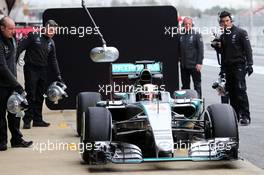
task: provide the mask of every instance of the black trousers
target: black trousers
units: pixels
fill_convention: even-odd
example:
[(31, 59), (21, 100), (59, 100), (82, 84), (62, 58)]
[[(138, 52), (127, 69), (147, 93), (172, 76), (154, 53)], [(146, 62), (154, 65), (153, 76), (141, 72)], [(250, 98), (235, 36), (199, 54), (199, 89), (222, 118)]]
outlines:
[(246, 74), (245, 65), (241, 64), (242, 65), (237, 65), (227, 66), (226, 69), (226, 88), (229, 93), (230, 103), (231, 105), (235, 110), (237, 114), (238, 118), (243, 117), (249, 118), (250, 119), (249, 105), (248, 98), (246, 90), (247, 90), (246, 82), (245, 78)]
[(194, 87), (194, 89), (197, 91), (199, 99), (200, 98), (202, 98), (201, 81), (201, 72), (198, 72), (195, 68), (189, 69), (182, 66), (181, 67), (181, 77), (182, 85), (182, 89), (190, 89), (190, 84), (191, 78), (190, 80), (191, 76), (193, 81)]
[(29, 65), (25, 65), (24, 68), (25, 86), (25, 90), (27, 93), (27, 99), (29, 104), (29, 108), (25, 113), (25, 115), (23, 119), (24, 123), (30, 123), (33, 119), (33, 122), (39, 122), (43, 121), (42, 113), (42, 109), (44, 98), (43, 94), (44, 95), (46, 91), (47, 85), (46, 87), (47, 77), (47, 68), (45, 67), (33, 66)]
[(8, 126), (12, 136), (11, 140), (10, 140), (12, 144), (20, 143), (22, 140), (23, 135), (21, 133), (19, 129), (20, 127), (20, 118), (16, 117), (15, 116), (15, 115), (8, 112), (7, 118), (8, 120), (8, 125), (7, 122), (6, 118), (7, 108), (7, 101), (13, 91), (11, 88), (1, 87), (0, 88), (0, 145), (6, 145), (8, 141), (7, 124)]

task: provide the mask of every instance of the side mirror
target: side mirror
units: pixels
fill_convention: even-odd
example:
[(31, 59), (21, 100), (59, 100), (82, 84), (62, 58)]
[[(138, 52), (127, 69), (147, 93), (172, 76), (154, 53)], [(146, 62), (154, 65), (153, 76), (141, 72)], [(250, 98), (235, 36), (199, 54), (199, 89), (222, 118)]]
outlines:
[(104, 47), (96, 47), (92, 49), (90, 53), (90, 59), (91, 57), (92, 61), (97, 62), (112, 62), (116, 61), (119, 57), (119, 52), (117, 48), (113, 47), (108, 47), (105, 45), (102, 46)]

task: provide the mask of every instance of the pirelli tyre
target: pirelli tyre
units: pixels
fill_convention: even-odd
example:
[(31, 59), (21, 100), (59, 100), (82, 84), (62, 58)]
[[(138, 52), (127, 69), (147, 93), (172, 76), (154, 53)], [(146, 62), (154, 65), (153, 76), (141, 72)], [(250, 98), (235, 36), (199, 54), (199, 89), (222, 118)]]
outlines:
[(111, 114), (109, 110), (103, 107), (88, 107), (82, 119), (83, 127), (82, 126), (81, 142), (84, 145), (82, 153), (82, 158), (85, 162), (89, 164), (98, 163), (104, 163), (105, 159), (104, 155), (98, 155), (94, 156), (93, 151), (97, 148), (96, 141), (111, 141), (112, 133), (112, 118)]
[(193, 98), (197, 99), (198, 97), (198, 95), (196, 91), (191, 89), (182, 89), (184, 90), (175, 91), (174, 93), (174, 97), (177, 99), (193, 99)]
[(101, 97), (100, 93), (92, 92), (82, 92), (77, 95), (77, 99), (76, 105), (77, 103), (76, 118), (76, 129), (79, 136), (81, 135), (82, 119), (83, 112), (85, 112), (86, 111), (88, 107), (95, 107), (97, 103), (97, 102), (101, 101)]
[[(233, 138), (239, 142), (239, 135), (238, 130), (237, 117), (235, 112), (233, 108), (228, 104), (214, 104), (207, 107), (207, 111), (204, 116), (205, 130), (205, 137), (206, 139), (215, 138)], [(231, 150), (232, 154), (232, 158), (237, 159), (238, 157), (238, 145), (235, 149)]]

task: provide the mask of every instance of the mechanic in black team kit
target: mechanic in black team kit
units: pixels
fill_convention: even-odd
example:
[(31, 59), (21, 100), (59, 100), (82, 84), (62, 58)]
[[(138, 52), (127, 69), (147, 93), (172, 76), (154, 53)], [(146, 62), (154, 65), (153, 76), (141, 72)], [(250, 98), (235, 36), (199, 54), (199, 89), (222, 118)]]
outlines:
[(184, 28), (179, 37), (179, 48), (181, 68), (181, 73), (182, 89), (190, 89), (190, 77), (192, 77), (194, 85), (194, 89), (197, 91), (199, 98), (202, 98), (201, 79), (201, 72), (204, 55), (204, 49), (203, 42), (201, 34), (196, 31), (193, 30), (193, 22), (192, 18), (188, 17), (185, 17), (183, 21), (183, 26)]
[(220, 40), (217, 46), (221, 55), (222, 63), (220, 75), (226, 74), (226, 90), (229, 92), (230, 102), (237, 114), (238, 119), (241, 125), (249, 125), (251, 121), (249, 109), (249, 105), (248, 98), (246, 90), (247, 89), (245, 77), (247, 73), (249, 77), (253, 73), (253, 69), (252, 67), (253, 63), (252, 54), (252, 50), (247, 32), (244, 30), (232, 24), (232, 17), (230, 13), (226, 11), (224, 11), (219, 14), (219, 20), (220, 26), (224, 27), (224, 33), (220, 36)]
[(21, 40), (18, 45), (18, 52), (17, 57), (26, 49), (25, 58), (24, 74), (25, 80), (25, 89), (27, 93), (27, 98), (30, 106), (29, 110), (27, 110), (23, 119), (24, 121), (23, 129), (30, 129), (31, 125), (31, 120), (33, 120), (33, 127), (48, 127), (51, 123), (44, 122), (42, 114), (42, 108), (44, 99), (43, 95), (44, 95), (47, 89), (47, 74), (48, 64), (51, 64), (55, 71), (58, 82), (62, 80), (57, 60), (56, 55), (55, 45), (52, 39), (56, 32), (58, 25), (54, 20), (48, 20), (43, 29), (39, 32), (29, 33), (28, 37)]
[[(16, 66), (16, 42), (13, 36), (14, 35), (15, 25), (14, 21), (9, 17), (5, 16), (0, 19), (0, 151), (4, 151), (7, 150), (7, 140), (8, 136), (6, 115), (7, 111), (7, 101), (11, 94), (15, 91), (20, 94), (24, 93), (23, 87), (17, 82), (16, 77), (17, 73)], [(7, 117), (8, 121), (8, 126), (11, 133), (12, 137), (10, 141), (12, 147), (29, 147), (34, 142), (30, 141), (28, 142), (23, 140), (22, 137), (23, 137), (19, 129), (20, 125), (20, 118), (15, 116), (15, 114), (8, 113)]]

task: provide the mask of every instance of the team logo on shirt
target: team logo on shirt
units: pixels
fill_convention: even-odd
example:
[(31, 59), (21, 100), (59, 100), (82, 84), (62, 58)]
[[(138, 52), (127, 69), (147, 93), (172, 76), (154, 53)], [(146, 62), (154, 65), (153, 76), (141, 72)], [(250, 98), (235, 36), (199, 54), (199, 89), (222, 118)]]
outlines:
[(10, 50), (8, 46), (4, 46), (5, 54), (9, 54), (10, 52)]
[(193, 41), (193, 36), (190, 36), (189, 41), (191, 44)]
[(235, 43), (236, 41), (236, 35), (235, 33), (232, 37), (232, 43)]
[(48, 42), (48, 52), (50, 52), (52, 48), (52, 42)]

